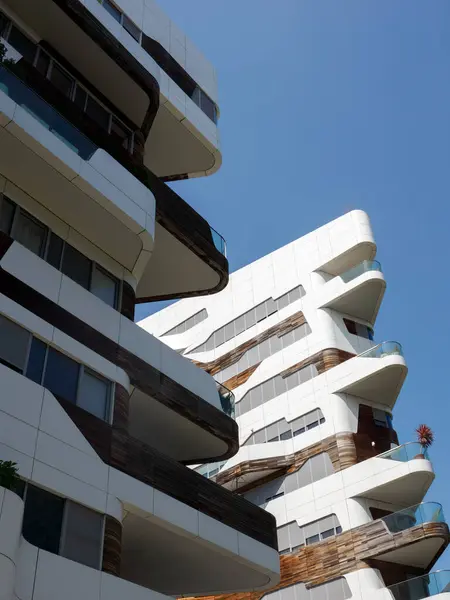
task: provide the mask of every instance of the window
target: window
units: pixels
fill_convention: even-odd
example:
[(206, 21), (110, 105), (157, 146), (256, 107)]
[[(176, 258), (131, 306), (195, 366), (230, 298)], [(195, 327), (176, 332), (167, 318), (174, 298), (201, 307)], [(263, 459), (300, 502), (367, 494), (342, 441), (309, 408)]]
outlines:
[(62, 68), (57, 64), (53, 62), (50, 77), (50, 79), (53, 85), (66, 96), (71, 98), (75, 83), (73, 78)]
[(100, 569), (103, 540), (103, 531), (104, 515), (71, 501), (63, 498), (30, 484), (25, 484), (23, 494), (25, 506), (22, 529), (23, 537), (30, 543), (39, 548), (96, 569)]
[(36, 52), (36, 45), (24, 34), (16, 27), (12, 24), (8, 37), (8, 42), (15, 50), (21, 54), (24, 59), (33, 64)]
[(33, 336), (30, 332), (6, 318), (0, 315), (0, 362), (21, 373), (36, 383), (42, 385), (59, 398), (75, 404), (99, 418), (109, 422), (113, 383), (77, 362)]
[(125, 15), (123, 15), (123, 26), (126, 31), (139, 43), (141, 42), (142, 31)]
[(163, 336), (170, 335), (174, 335), (182, 333), (192, 328), (207, 318), (208, 316), (206, 309), (202, 309), (202, 310), (198, 312), (189, 318), (183, 321), (165, 333), (164, 332)]
[(194, 470), (200, 474), (208, 478), (210, 478), (216, 475), (227, 461), (222, 461), (220, 462), (210, 463), (202, 465)]
[(26, 363), (29, 345), (31, 336), (29, 332), (10, 320), (0, 315), (0, 362), (10, 367), (19, 372), (23, 372)]
[(41, 257), (54, 267), (59, 270), (113, 308), (117, 309), (120, 304), (121, 285), (119, 280), (85, 256), (72, 246), (53, 233), (44, 225), (6, 197), (2, 197), (0, 205), (0, 229), (34, 253)]
[(351, 320), (346, 318), (343, 319), (343, 320), (349, 333), (368, 339), (373, 341), (374, 337), (374, 333), (372, 328), (368, 326)]
[(374, 422), (376, 426), (388, 428), (393, 429), (392, 422), (392, 417), (386, 412), (380, 409), (372, 408)]
[(120, 10), (113, 5), (109, 0), (103, 0), (101, 2), (107, 11), (114, 19), (120, 23), (121, 23), (121, 18), (122, 14)]
[[(284, 307), (305, 295), (302, 285), (297, 287), (283, 295), (277, 301), (270, 298), (212, 333), (206, 341), (192, 350), (190, 352), (199, 352), (208, 351), (214, 349), (253, 326)], [(299, 332), (298, 337), (299, 340), (303, 335)]]
[(245, 442), (243, 446), (261, 443), (266, 443), (289, 439), (316, 427), (325, 422), (321, 409), (316, 409), (288, 423), (285, 419), (281, 419), (272, 424), (253, 433)]

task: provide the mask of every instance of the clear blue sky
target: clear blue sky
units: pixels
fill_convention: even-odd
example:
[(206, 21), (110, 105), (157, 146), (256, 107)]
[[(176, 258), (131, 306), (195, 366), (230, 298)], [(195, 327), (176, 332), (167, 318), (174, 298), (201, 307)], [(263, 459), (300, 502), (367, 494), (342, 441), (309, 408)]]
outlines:
[[(450, 0), (174, 0), (160, 0), (160, 4), (215, 65), (219, 76), (223, 168), (212, 177), (182, 182), (174, 186), (227, 240), (231, 270), (235, 270), (354, 208), (366, 209), (371, 218), (388, 287), (375, 330), (377, 340), (394, 339), (403, 344), (410, 371), (394, 412), (394, 422), (402, 443), (414, 439), (414, 428), (423, 421), (433, 428), (437, 440), (431, 451), (437, 478), (426, 499), (441, 501), (450, 519), (450, 395), (446, 379), (449, 370), (450, 238)], [(450, 568), (450, 551), (438, 562), (438, 568)], [(139, 318), (154, 310), (150, 305), (139, 308)]]

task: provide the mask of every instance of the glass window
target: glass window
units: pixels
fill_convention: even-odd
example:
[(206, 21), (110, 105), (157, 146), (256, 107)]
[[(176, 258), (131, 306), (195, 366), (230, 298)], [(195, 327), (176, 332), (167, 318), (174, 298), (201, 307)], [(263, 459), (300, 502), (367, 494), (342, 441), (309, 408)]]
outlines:
[(69, 76), (67, 72), (54, 62), (53, 61), (50, 75), (50, 79), (53, 85), (61, 92), (67, 97), (71, 97), (72, 92), (73, 88), (74, 82), (73, 78)]
[(36, 62), (35, 67), (44, 77), (47, 77), (48, 72), (50, 64), (50, 58), (48, 54), (40, 48), (39, 48)]
[(139, 28), (124, 14), (123, 17), (123, 24), (122, 22), (124, 29), (139, 43), (140, 43), (141, 37), (141, 32)]
[(27, 61), (33, 63), (35, 58), (36, 50), (36, 45), (16, 27), (13, 25), (9, 34), (8, 41), (13, 48)]
[(215, 347), (217, 347), (221, 345), (225, 342), (225, 337), (224, 328), (222, 327), (214, 333), (214, 339)]
[(44, 368), (47, 349), (47, 344), (33, 336), (31, 344), (30, 352), (27, 365), (26, 377), (37, 383), (41, 385)]
[(118, 120), (113, 116), (111, 123), (111, 136), (116, 139), (119, 144), (124, 148), (128, 150), (131, 149), (130, 145), (132, 134), (130, 130)]
[(238, 335), (245, 330), (245, 317), (246, 316), (242, 315), (235, 320), (235, 335)]
[(103, 0), (103, 5), (104, 7), (107, 11), (114, 19), (120, 23), (121, 21), (121, 15), (122, 15), (121, 11), (114, 6), (109, 0)]
[(61, 555), (67, 558), (96, 569), (100, 568), (101, 553), (103, 533), (103, 524), (104, 516), (79, 504), (67, 501), (65, 522), (63, 538), (61, 546)]
[(88, 96), (86, 91), (81, 87), (77, 84), (76, 87), (74, 98), (74, 103), (83, 111), (87, 110), (86, 109), (87, 97)]
[(19, 372), (23, 372), (27, 356), (30, 339), (30, 333), (12, 321), (0, 315), (0, 361), (5, 364), (12, 367)]
[(94, 415), (103, 420), (107, 420), (107, 414), (109, 403), (109, 393), (110, 387), (109, 382), (95, 375), (89, 371), (85, 370), (81, 379), (78, 395), (77, 405)]
[(28, 249), (39, 256), (43, 255), (47, 232), (47, 228), (38, 222), (32, 217), (20, 209), (13, 225), (12, 237)]
[(97, 102), (93, 97), (89, 95), (87, 99), (86, 114), (98, 125), (107, 131), (109, 131), (110, 113)]
[(22, 530), (24, 538), (31, 544), (46, 551), (57, 554), (59, 553), (60, 541), (64, 507), (65, 502), (62, 498), (29, 484), (27, 485), (23, 522)]
[(0, 201), (0, 230), (9, 235), (11, 233), (11, 229), (16, 205), (4, 196)]
[(225, 334), (225, 341), (227, 341), (233, 338), (234, 336), (234, 321), (225, 326), (224, 330)]
[(76, 403), (79, 372), (80, 367), (77, 363), (65, 355), (49, 347), (44, 379), (44, 386), (56, 396), (71, 402)]
[(117, 299), (118, 283), (116, 279), (108, 274), (96, 265), (93, 270), (90, 291), (96, 296), (102, 300), (111, 307), (115, 308), (117, 304)]
[(265, 303), (262, 303), (255, 308), (256, 320), (256, 322), (260, 322), (266, 318), (266, 307)]
[(56, 269), (60, 270), (61, 266), (61, 261), (64, 243), (62, 239), (58, 236), (53, 233), (50, 233), (50, 238), (48, 246), (46, 259), (48, 263)]
[(62, 266), (62, 272), (84, 288), (89, 289), (90, 282), (91, 268), (92, 264), (91, 261), (70, 245), (66, 243), (65, 245)]
[(244, 315), (245, 319), (245, 328), (248, 329), (256, 324), (256, 314), (255, 309), (253, 309), (249, 311)]
[(4, 14), (0, 13), (0, 36), (4, 36), (6, 29), (10, 22)]
[(214, 103), (205, 93), (200, 90), (200, 95), (201, 101), (200, 106), (203, 112), (214, 122), (216, 122), (216, 108)]

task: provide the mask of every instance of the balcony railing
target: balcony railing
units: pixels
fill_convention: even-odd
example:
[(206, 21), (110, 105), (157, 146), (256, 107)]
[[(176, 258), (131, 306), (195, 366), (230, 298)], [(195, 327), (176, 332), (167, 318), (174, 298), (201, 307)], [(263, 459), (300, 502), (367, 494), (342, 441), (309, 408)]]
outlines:
[(381, 264), (375, 260), (364, 260), (364, 261), (352, 268), (346, 271), (340, 275), (341, 278), (346, 284), (366, 272), (375, 271), (382, 272)]
[(385, 341), (369, 349), (358, 355), (358, 357), (369, 358), (382, 358), (386, 356), (393, 355), (403, 356), (403, 352), (401, 344), (397, 342), (393, 341)]
[(429, 460), (428, 450), (422, 446), (419, 442), (410, 442), (392, 449), (377, 456), (377, 458), (382, 458), (384, 459), (402, 462), (407, 462), (413, 459), (418, 458), (423, 458)]
[(222, 384), (216, 381), (217, 387), (219, 393), (221, 404), (222, 409), (224, 413), (233, 418), (235, 418), (235, 397), (232, 391)]
[(392, 585), (387, 588), (391, 593), (395, 600), (421, 600), (439, 594), (450, 593), (450, 570), (438, 571), (414, 578)]
[[(0, 66), (0, 90), (28, 112), (38, 121), (84, 160), (89, 160), (98, 148), (102, 148), (123, 166), (155, 195), (158, 209), (162, 220), (175, 214), (179, 223), (189, 229), (189, 233), (201, 238), (214, 246), (226, 258), (226, 244), (224, 238), (184, 200), (172, 189), (142, 164), (138, 164), (128, 151), (114, 141), (111, 136), (93, 121), (87, 122), (86, 115), (77, 115), (77, 107), (65, 97), (59, 99), (59, 93), (48, 80), (42, 78), (37, 70), (21, 61), (14, 66), (18, 73), (14, 73), (4, 66)], [(72, 124), (71, 119), (79, 123), (88, 134), (82, 133), (79, 128)], [(64, 116), (54, 108), (53, 101), (59, 106), (66, 116)], [(52, 104), (42, 98), (42, 94), (51, 100)], [(31, 85), (24, 83), (23, 78)]]
[(50, 131), (72, 150), (85, 160), (89, 160), (97, 149), (97, 146), (35, 92), (12, 73), (4, 67), (0, 66), (0, 89), (12, 100), (33, 116), (38, 122)]
[(442, 507), (439, 503), (431, 502), (425, 502), (420, 504), (413, 506), (391, 514), (381, 519), (386, 525), (390, 533), (397, 533), (425, 523), (444, 523), (445, 519)]

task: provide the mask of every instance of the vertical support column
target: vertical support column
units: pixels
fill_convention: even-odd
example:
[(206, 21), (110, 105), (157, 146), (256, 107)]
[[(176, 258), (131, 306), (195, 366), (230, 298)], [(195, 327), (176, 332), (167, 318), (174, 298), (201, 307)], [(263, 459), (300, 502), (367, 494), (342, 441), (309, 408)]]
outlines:
[(0, 600), (13, 600), (15, 597), (14, 593), (16, 573), (16, 566), (19, 544), (21, 535), (24, 505), (22, 499), (14, 493), (4, 488), (0, 488)]

